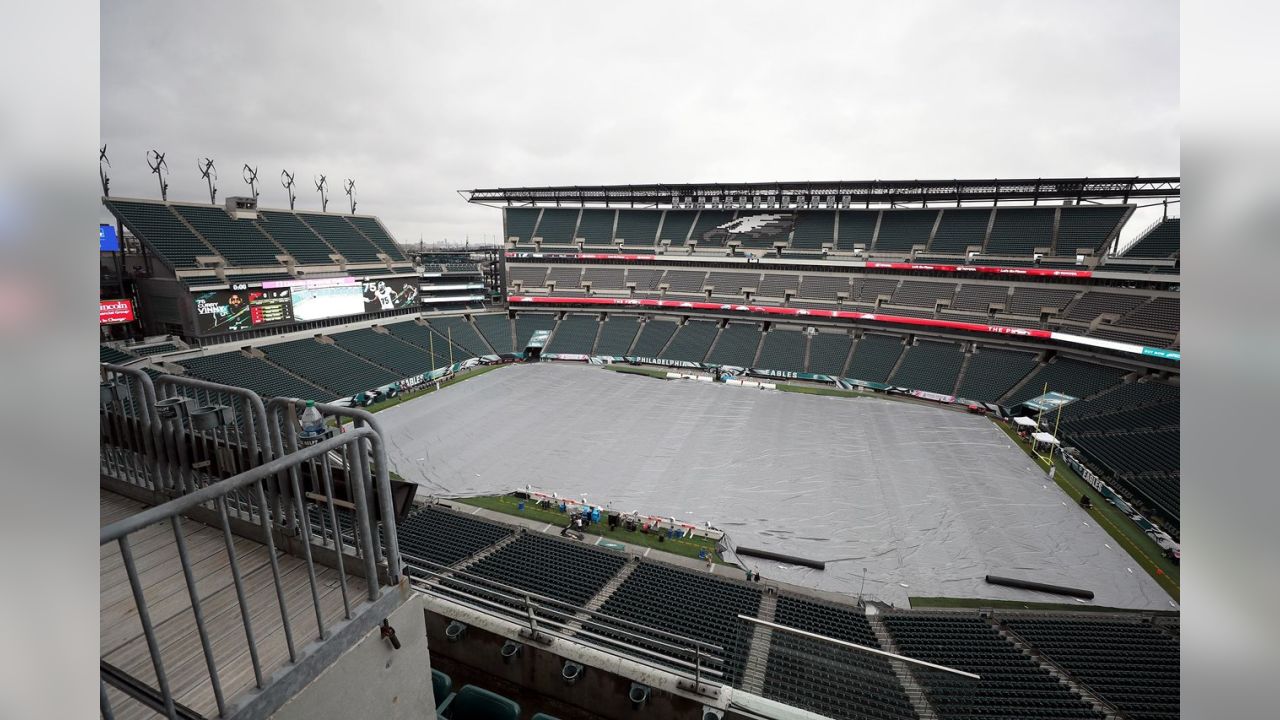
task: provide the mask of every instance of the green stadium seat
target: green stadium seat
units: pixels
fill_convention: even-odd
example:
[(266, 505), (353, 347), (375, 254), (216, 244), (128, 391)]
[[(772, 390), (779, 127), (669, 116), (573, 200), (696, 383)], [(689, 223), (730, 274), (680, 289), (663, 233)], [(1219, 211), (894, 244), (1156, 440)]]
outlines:
[(184, 219), (230, 263), (240, 266), (277, 266), (281, 263), (275, 257), (284, 251), (261, 231), (252, 220), (234, 220), (222, 207), (206, 206), (172, 205), (173, 210)]
[(917, 344), (908, 348), (897, 370), (889, 380), (889, 384), (913, 389), (950, 395), (953, 391), (965, 356), (956, 343), (928, 340), (919, 340)]
[(346, 220), (362, 235), (390, 257), (394, 261), (408, 261), (402, 251), (396, 243), (384, 229), (376, 219), (370, 217), (350, 216), (345, 216)]
[(594, 352), (598, 355), (621, 357), (627, 355), (632, 343), (635, 339), (640, 327), (638, 316), (610, 314), (607, 319), (602, 325)]
[[(382, 250), (364, 236), (342, 216), (331, 214), (307, 213), (296, 213), (309, 227), (350, 262), (359, 263), (380, 262), (378, 254)], [(403, 255), (393, 256), (393, 259), (404, 260)]]
[(652, 251), (655, 246), (655, 240), (664, 211), (654, 210), (618, 210), (617, 227), (613, 237), (623, 239), (624, 248), (645, 250)]
[(200, 256), (218, 257), (218, 253), (190, 230), (180, 219), (170, 206), (164, 203), (139, 201), (103, 200), (106, 207), (137, 237), (147, 245), (171, 267), (185, 269), (198, 267), (195, 259)]
[(930, 252), (954, 255), (961, 255), (970, 247), (983, 247), (992, 211), (987, 209), (944, 209), (938, 227), (928, 248)]
[(995, 402), (1036, 367), (1037, 362), (1035, 353), (983, 346), (972, 353), (956, 393), (960, 398), (982, 402)]
[(886, 382), (890, 373), (904, 350), (901, 336), (872, 333), (865, 333), (856, 343), (846, 376), (853, 378), (873, 382)]
[(452, 679), (446, 674), (437, 670), (431, 669), (433, 695), (435, 699), (436, 707), (439, 708), (448, 698), (452, 690)]
[(552, 353), (581, 354), (587, 355), (591, 354), (601, 325), (595, 316), (574, 314), (567, 316), (561, 320), (544, 351)]
[(492, 692), (472, 685), (466, 685), (449, 697), (438, 709), (439, 716), (452, 720), (520, 720), (520, 706), (515, 701)]
[(573, 236), (579, 216), (579, 210), (555, 209), (543, 209), (541, 217), (532, 237), (542, 237), (542, 245), (573, 245)]
[(796, 250), (821, 250), (824, 244), (834, 246), (835, 212), (797, 212), (791, 247)]
[(582, 213), (576, 235), (584, 240), (584, 247), (613, 247), (614, 226), (617, 215), (616, 210), (584, 209)]
[(838, 212), (837, 226), (836, 249), (846, 251), (852, 251), (856, 243), (870, 249), (873, 240), (879, 211), (869, 210), (853, 210)]
[(317, 235), (293, 213), (263, 210), (255, 224), (260, 230), (271, 237), (300, 264), (333, 264), (330, 255), (337, 252)]
[(1030, 256), (1037, 247), (1052, 247), (1055, 210), (1050, 208), (998, 208), (995, 219), (984, 253), (994, 255), (1015, 255)]
[(1174, 257), (1180, 255), (1180, 218), (1170, 218), (1163, 221), (1141, 237), (1121, 254), (1125, 257), (1151, 259), (1160, 259)]
[(1054, 246), (1055, 254), (1076, 255), (1078, 250), (1087, 249), (1095, 253), (1099, 253), (1108, 240), (1117, 230), (1128, 209), (1126, 206), (1077, 206), (1061, 208), (1057, 240)]
[(927, 246), (938, 215), (938, 210), (886, 210), (881, 213), (880, 226), (872, 249), (877, 252), (909, 252), (914, 245)]
[(513, 237), (517, 238), (517, 245), (526, 244), (532, 249), (532, 239), (539, 215), (543, 211), (539, 209), (521, 208), (505, 208), (504, 213), (504, 223), (506, 230), (504, 241), (508, 238)]
[(685, 245), (697, 215), (697, 211), (667, 210), (658, 233), (659, 245), (666, 239), (672, 247)]

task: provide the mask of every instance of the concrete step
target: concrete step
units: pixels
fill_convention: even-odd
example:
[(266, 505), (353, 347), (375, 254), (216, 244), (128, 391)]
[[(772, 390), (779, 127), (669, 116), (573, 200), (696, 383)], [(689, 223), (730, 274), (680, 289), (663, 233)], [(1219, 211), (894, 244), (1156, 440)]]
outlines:
[(1066, 685), (1076, 694), (1082, 698), (1098, 712), (1103, 714), (1108, 720), (1124, 720), (1124, 715), (1078, 680), (1070, 673), (1046, 656), (1042, 654), (1015, 632), (1009, 629), (997, 619), (992, 621), (999, 634), (1018, 648), (1026, 656), (1035, 662), (1057, 680)]
[[(905, 662), (895, 659), (889, 659), (889, 664), (897, 677), (908, 699), (920, 720), (938, 720), (938, 715), (930, 702), (921, 685)], [(866, 618), (873, 631), (882, 650), (897, 654), (902, 654), (880, 618), (875, 605), (868, 605)]]
[(626, 563), (601, 589), (598, 593), (591, 598), (583, 607), (588, 611), (597, 611), (639, 566), (639, 562), (632, 561)]
[[(773, 632), (773, 628), (740, 621), (745, 625), (744, 632), (751, 632), (748, 640), (750, 649), (745, 665), (741, 687), (746, 692), (761, 695), (763, 691), (768, 656), (771, 648)], [(767, 592), (762, 595), (759, 611), (757, 615), (758, 619), (768, 622), (775, 622), (777, 602), (777, 595), (772, 592)]]

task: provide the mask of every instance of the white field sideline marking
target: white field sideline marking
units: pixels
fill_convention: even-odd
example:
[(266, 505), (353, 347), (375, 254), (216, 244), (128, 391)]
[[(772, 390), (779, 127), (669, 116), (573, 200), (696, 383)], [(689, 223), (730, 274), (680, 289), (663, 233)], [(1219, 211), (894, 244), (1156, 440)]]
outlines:
[(791, 633), (870, 653), (900, 660), (906, 662), (956, 674), (976, 680), (982, 679), (979, 675), (944, 666), (922, 661), (897, 654), (836, 639), (743, 615), (737, 615), (738, 618), (785, 632)]

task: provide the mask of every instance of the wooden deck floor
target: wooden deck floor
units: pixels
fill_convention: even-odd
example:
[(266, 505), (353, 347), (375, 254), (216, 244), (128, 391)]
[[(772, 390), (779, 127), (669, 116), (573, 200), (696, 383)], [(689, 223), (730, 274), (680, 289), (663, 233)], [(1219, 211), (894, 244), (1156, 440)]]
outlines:
[[(219, 716), (171, 526), (167, 521), (137, 531), (130, 536), (130, 546), (145, 595), (170, 688), (178, 702), (207, 717)], [(256, 684), (222, 530), (184, 519), (181, 526), (226, 704)], [(117, 542), (100, 548), (100, 658), (154, 687), (156, 676)], [(264, 679), (290, 661), (268, 555), (261, 543), (233, 536), (237, 557)], [(277, 552), (295, 649), (318, 638), (318, 629), (304, 560)], [(316, 568), (322, 613), (327, 629), (345, 616), (337, 571), (317, 564)], [(100, 515), (102, 527), (140, 511), (145, 505), (105, 491), (101, 492)], [(156, 714), (108, 685), (108, 693), (116, 719), (155, 718)], [(354, 613), (365, 598), (366, 587), (362, 579), (347, 575), (348, 596)]]

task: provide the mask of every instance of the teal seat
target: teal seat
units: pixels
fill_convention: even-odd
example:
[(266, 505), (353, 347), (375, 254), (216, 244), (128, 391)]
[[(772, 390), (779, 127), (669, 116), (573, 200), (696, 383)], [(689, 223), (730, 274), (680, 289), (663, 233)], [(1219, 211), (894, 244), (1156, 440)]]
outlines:
[(470, 685), (466, 685), (449, 697), (438, 709), (439, 715), (450, 720), (519, 720), (520, 708), (516, 702), (495, 693)]
[(437, 709), (443, 704), (450, 694), (452, 690), (452, 680), (448, 675), (438, 670), (431, 669), (432, 681), (432, 687)]

